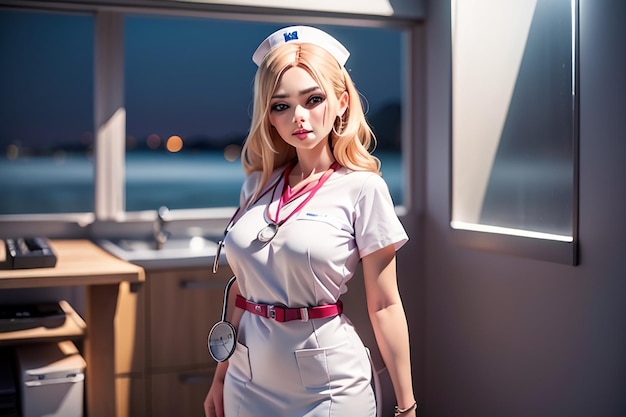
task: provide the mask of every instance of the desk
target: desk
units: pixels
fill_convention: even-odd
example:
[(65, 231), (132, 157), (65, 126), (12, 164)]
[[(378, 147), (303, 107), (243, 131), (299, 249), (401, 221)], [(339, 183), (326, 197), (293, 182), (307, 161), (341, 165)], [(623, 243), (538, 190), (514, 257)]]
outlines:
[(88, 240), (51, 240), (50, 244), (57, 257), (57, 262), (55, 268), (43, 268), (0, 271), (0, 289), (70, 286), (86, 286), (86, 304), (85, 319), (87, 331), (85, 339), (86, 387), (87, 417), (110, 417), (116, 415), (115, 380), (115, 342), (114, 321), (117, 302), (119, 284), (124, 281), (133, 282), (145, 281), (144, 269), (114, 257)]

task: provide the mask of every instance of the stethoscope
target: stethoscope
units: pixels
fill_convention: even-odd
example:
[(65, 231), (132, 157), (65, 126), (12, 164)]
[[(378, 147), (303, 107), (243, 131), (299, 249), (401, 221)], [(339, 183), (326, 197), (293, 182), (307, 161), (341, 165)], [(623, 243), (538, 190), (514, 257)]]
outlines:
[(226, 319), (228, 300), (231, 287), (237, 279), (234, 275), (228, 282), (225, 289), (221, 320), (212, 327), (208, 335), (208, 349), (212, 357), (218, 362), (224, 362), (234, 353), (236, 345), (236, 328), (229, 322)]
[[(297, 193), (291, 201), (296, 199), (310, 191), (309, 195), (296, 209), (279, 222), (280, 208), (286, 203), (283, 199), (285, 189), (288, 182), (288, 175), (295, 164), (290, 164), (272, 185), (262, 192), (252, 204), (247, 205), (248, 208), (253, 205), (272, 190), (272, 196), (263, 216), (269, 224), (260, 230), (257, 236), (257, 240), (264, 244), (270, 242), (277, 233), (279, 227), (295, 214), (300, 211), (336, 169), (340, 166), (335, 162), (323, 175), (315, 186), (310, 189), (304, 189)], [(235, 352), (236, 328), (226, 320), (227, 306), (230, 290), (236, 279), (234, 275), (229, 281), (225, 289), (221, 320), (213, 326), (208, 335), (208, 348), (211, 355), (218, 362), (226, 361)], [(226, 236), (234, 225), (242, 207), (239, 206), (229, 221), (224, 231), (224, 237), (219, 241), (213, 268), (213, 273), (218, 272), (219, 260)], [(276, 211), (275, 219), (271, 217), (269, 210), (270, 203), (272, 202), (281, 179), (285, 182), (284, 189)]]
[[(207, 342), (209, 353), (217, 362), (223, 362), (229, 359), (234, 352), (236, 347), (237, 333), (235, 328), (231, 323), (226, 320), (228, 301), (230, 290), (236, 279), (234, 275), (228, 282), (225, 289), (222, 311), (221, 320), (214, 325), (208, 333)], [(221, 251), (224, 245), (224, 240), (234, 224), (242, 208), (243, 207), (239, 206), (229, 221), (225, 229), (223, 238), (219, 241), (212, 271), (215, 274), (218, 270)], [(272, 189), (275, 191), (283, 176), (279, 176), (277, 180), (264, 191), (253, 203), (248, 205), (248, 207), (256, 203)]]
[[(217, 273), (219, 266), (219, 262), (225, 239), (228, 233), (234, 225), (238, 216), (242, 209), (241, 204), (236, 210), (230, 219), (225, 228), (222, 239), (218, 242), (217, 247), (216, 254), (213, 265), (212, 270), (213, 274)], [(289, 167), (287, 167), (283, 174), (279, 175), (277, 179), (269, 186), (251, 203), (246, 205), (246, 207), (250, 207), (257, 203), (257, 202), (271, 191), (272, 191), (272, 200), (278, 186), (281, 181), (284, 177)], [(271, 202), (271, 200), (268, 204), (268, 209)], [(291, 166), (295, 165), (295, 161)], [(260, 231), (259, 235), (262, 233)]]

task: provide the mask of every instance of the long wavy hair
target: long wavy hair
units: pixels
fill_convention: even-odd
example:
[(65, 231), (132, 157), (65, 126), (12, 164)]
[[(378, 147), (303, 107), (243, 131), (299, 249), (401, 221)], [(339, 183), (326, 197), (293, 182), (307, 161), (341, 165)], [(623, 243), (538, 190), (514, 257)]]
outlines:
[[(315, 45), (306, 43), (299, 44), (287, 43), (274, 48), (267, 55), (256, 72), (254, 83), (254, 96), (251, 126), (242, 150), (242, 163), (246, 175), (256, 171), (261, 171), (260, 179), (256, 187), (252, 200), (265, 188), (274, 170), (297, 159), (295, 148), (284, 141), (269, 122), (269, 110), (271, 99), (277, 88), (283, 73), (291, 67), (300, 67), (307, 71), (326, 94), (330, 109), (326, 113), (325, 125), (333, 125), (328, 138), (335, 160), (341, 165), (355, 171), (370, 171), (380, 174), (380, 161), (371, 154), (376, 144), (376, 139), (366, 120), (358, 91), (347, 71), (324, 49)], [(346, 91), (349, 97), (347, 109), (342, 116), (337, 116), (339, 98)]]

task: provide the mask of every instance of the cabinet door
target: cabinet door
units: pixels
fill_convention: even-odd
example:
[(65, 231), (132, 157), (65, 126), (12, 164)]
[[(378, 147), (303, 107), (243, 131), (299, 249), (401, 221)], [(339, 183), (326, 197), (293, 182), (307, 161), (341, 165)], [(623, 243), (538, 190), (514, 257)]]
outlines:
[(202, 370), (204, 371), (182, 372), (173, 372), (161, 374), (153, 374), (151, 378), (151, 385), (152, 397), (150, 413), (151, 417), (171, 417), (175, 416), (196, 417), (204, 417), (203, 403), (212, 381), (213, 375), (212, 370)]
[(207, 335), (214, 323), (220, 320), (225, 286), (231, 276), (230, 269), (225, 266), (221, 266), (218, 274), (214, 274), (208, 269), (178, 270), (151, 272), (148, 279), (150, 312), (150, 347), (150, 366), (151, 370), (167, 368), (196, 368), (216, 365), (207, 350)]

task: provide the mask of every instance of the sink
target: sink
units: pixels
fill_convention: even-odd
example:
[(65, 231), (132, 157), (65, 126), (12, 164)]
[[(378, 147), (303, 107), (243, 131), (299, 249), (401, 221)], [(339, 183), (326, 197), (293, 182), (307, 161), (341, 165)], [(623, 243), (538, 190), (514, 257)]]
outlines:
[(153, 252), (162, 256), (166, 256), (172, 252), (182, 252), (201, 253), (211, 249), (216, 249), (217, 245), (214, 241), (199, 236), (194, 237), (169, 239), (163, 244), (161, 248), (157, 248), (157, 243), (154, 241), (130, 239), (120, 239), (113, 242), (125, 251), (134, 252), (140, 252), (147, 251), (151, 253)]
[(154, 239), (126, 239), (128, 238), (98, 240), (97, 244), (105, 250), (117, 257), (146, 268), (163, 268), (197, 266), (212, 266), (217, 252), (217, 243), (210, 238), (199, 236), (191, 237), (173, 237), (168, 239), (159, 250)]

